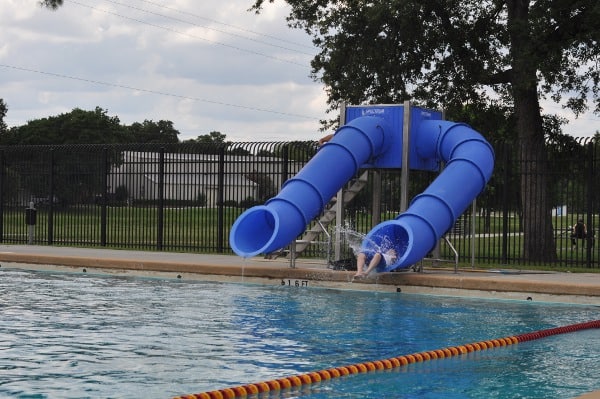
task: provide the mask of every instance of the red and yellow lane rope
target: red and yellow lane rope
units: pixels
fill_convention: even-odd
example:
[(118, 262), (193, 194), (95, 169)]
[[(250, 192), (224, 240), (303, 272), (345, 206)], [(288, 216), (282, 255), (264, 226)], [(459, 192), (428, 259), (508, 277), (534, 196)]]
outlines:
[(283, 378), (194, 394), (189, 394), (176, 397), (173, 399), (235, 399), (257, 394), (299, 387), (335, 378), (356, 374), (402, 367), (409, 364), (456, 356), (482, 350), (511, 345), (555, 335), (568, 333), (586, 329), (600, 328), (600, 320), (586, 322), (537, 331), (514, 336), (477, 342), (463, 345), (405, 355), (381, 360), (371, 361), (296, 375)]

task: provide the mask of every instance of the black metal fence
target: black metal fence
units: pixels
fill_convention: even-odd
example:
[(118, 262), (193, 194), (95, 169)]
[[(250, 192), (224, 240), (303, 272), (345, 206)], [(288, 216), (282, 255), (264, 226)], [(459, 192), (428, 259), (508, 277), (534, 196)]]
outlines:
[[(0, 242), (8, 244), (27, 244), (96, 247), (204, 253), (232, 253), (228, 241), (230, 228), (241, 212), (276, 195), (284, 182), (300, 170), (318, 149), (313, 142), (273, 142), (263, 143), (128, 145), (0, 146)], [(494, 173), (487, 187), (449, 231), (433, 255), (440, 259), (453, 260), (454, 254), (448, 242), (455, 248), (462, 264), (523, 265), (538, 263), (523, 259), (523, 202), (522, 171), (528, 170), (519, 159), (517, 146), (505, 143), (495, 143), (496, 160)], [(547, 144), (548, 158), (538, 162), (544, 162), (546, 189), (553, 208), (551, 212), (556, 258), (551, 264), (557, 267), (579, 266), (599, 268), (600, 252), (595, 242), (600, 211), (596, 191), (600, 189), (598, 157), (599, 145), (594, 140)], [(371, 170), (367, 186), (345, 207), (343, 225), (365, 234), (378, 222), (396, 217), (400, 211), (402, 185), (401, 170)], [(409, 199), (422, 191), (438, 176), (435, 172), (410, 171), (408, 183)], [(590, 239), (571, 242), (570, 228), (579, 219), (585, 219)], [(305, 252), (303, 256), (323, 257), (322, 251), (316, 245)], [(26, 218), (26, 208), (35, 209), (35, 220)], [(551, 213), (540, 209), (539, 218)], [(348, 256), (350, 249), (345, 245), (343, 256)], [(327, 242), (327, 237), (320, 237), (317, 242)]]

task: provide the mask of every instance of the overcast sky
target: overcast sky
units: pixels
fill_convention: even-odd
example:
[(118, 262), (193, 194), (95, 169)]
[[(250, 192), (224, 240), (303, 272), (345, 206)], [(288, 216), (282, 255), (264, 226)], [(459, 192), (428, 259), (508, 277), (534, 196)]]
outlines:
[[(319, 120), (326, 118), (326, 96), (323, 86), (310, 78), (310, 61), (317, 51), (304, 31), (288, 29), (285, 20), (289, 10), (282, 0), (265, 6), (263, 13), (256, 15), (248, 10), (253, 0), (65, 0), (63, 6), (54, 12), (41, 8), (36, 0), (4, 0), (0, 12), (0, 96), (9, 107), (5, 122), (10, 126), (18, 126), (32, 120), (69, 112), (75, 107), (91, 111), (97, 106), (107, 110), (110, 116), (118, 116), (123, 124), (153, 120), (170, 120), (180, 132), (180, 141), (215, 131), (225, 134), (230, 141), (315, 140), (321, 136)], [(600, 129), (600, 119), (589, 113), (570, 123), (565, 132), (575, 136), (590, 136)], [(546, 104), (546, 112), (559, 113), (572, 120), (572, 114), (555, 105)]]

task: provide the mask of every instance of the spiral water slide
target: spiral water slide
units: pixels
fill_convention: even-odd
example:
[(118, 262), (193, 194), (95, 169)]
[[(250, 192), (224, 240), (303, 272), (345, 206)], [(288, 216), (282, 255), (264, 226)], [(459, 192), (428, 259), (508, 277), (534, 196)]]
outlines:
[[(423, 259), (486, 185), (493, 171), (494, 153), (489, 143), (478, 133), (465, 124), (439, 120), (428, 120), (420, 122), (414, 144), (420, 157), (444, 162), (445, 166), (442, 172), (424, 192), (413, 199), (408, 209), (394, 219), (380, 223), (368, 233), (363, 245), (392, 246), (398, 254), (397, 260), (378, 271), (389, 271), (399, 268), (407, 268)], [(262, 205), (251, 208), (240, 215), (232, 227), (230, 235), (230, 245), (236, 254), (243, 257), (249, 257), (283, 248), (302, 234), (313, 218), (318, 215), (333, 196), (353, 177), (363, 165), (371, 163), (386, 152), (395, 141), (393, 130), (383, 118), (372, 116), (364, 116), (352, 120), (338, 130), (332, 140), (325, 144), (309, 162), (292, 178), (285, 182), (279, 194)]]

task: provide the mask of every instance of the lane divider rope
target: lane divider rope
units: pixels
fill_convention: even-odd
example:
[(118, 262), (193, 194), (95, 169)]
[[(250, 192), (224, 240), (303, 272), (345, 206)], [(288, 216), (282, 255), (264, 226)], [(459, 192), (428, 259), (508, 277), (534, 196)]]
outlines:
[(471, 352), (516, 344), (520, 342), (526, 342), (554, 335), (569, 333), (587, 329), (600, 328), (600, 320), (586, 322), (548, 329), (508, 337), (477, 342), (463, 345), (416, 353), (380, 360), (366, 362), (301, 374), (283, 378), (194, 394), (189, 394), (178, 396), (172, 399), (234, 399), (269, 392), (295, 388), (331, 379), (349, 375), (402, 367), (412, 363), (422, 362), (435, 359), (439, 359), (462, 355)]

